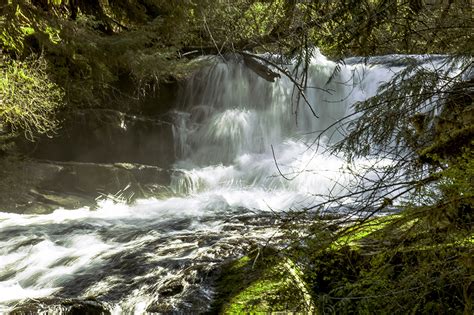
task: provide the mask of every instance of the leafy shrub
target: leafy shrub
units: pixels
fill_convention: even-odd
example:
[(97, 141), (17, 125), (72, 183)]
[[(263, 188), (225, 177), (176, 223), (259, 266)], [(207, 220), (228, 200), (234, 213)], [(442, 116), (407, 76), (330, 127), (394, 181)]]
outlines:
[(56, 111), (62, 105), (63, 95), (61, 88), (50, 80), (46, 71), (47, 67), (46, 61), (41, 57), (37, 58), (29, 58), (24, 61), (11, 60), (7, 59), (0, 68), (0, 124), (4, 133), (13, 134), (23, 132), (28, 139), (33, 140), (36, 134), (49, 134), (53, 132), (58, 125), (58, 121), (55, 116)]

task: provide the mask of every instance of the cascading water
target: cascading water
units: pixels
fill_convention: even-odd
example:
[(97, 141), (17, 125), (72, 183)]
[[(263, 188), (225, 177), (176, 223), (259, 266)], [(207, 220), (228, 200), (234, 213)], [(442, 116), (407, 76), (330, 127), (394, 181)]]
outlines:
[[(316, 199), (307, 197), (326, 193), (330, 190), (341, 188), (348, 179), (342, 170), (344, 161), (333, 155), (321, 153), (326, 145), (341, 140), (343, 136), (338, 125), (330, 127), (349, 113), (351, 105), (375, 95), (381, 83), (388, 82), (401, 67), (387, 67), (383, 64), (367, 65), (362, 62), (343, 67), (333, 76), (336, 64), (318, 53), (310, 63), (306, 97), (321, 118), (315, 117), (301, 98), (297, 104), (293, 82), (287, 77), (283, 76), (278, 83), (269, 83), (247, 68), (243, 62), (217, 63), (198, 73), (188, 82), (179, 101), (175, 131), (178, 150), (181, 154), (181, 159), (176, 165), (183, 171), (175, 180), (174, 188), (183, 193), (197, 193), (207, 191), (219, 191), (226, 194), (233, 194), (237, 191), (244, 191), (252, 197), (242, 206), (262, 210), (267, 209), (284, 210), (294, 207), (298, 208), (313, 205)], [(314, 145), (314, 137), (324, 130), (324, 135), (318, 145)], [(287, 180), (278, 173), (275, 163), (279, 166), (281, 173), (293, 180)]]
[[(165, 311), (173, 310), (198, 312), (206, 309), (212, 299), (211, 272), (226, 258), (238, 255), (251, 243), (266, 241), (274, 231), (278, 211), (307, 207), (321, 200), (320, 194), (344, 194), (344, 183), (350, 180), (350, 175), (344, 172), (345, 163), (341, 158), (320, 152), (326, 143), (340, 140), (342, 136), (336, 127), (327, 131), (319, 146), (310, 146), (317, 132), (325, 129), (348, 113), (351, 105), (374, 95), (382, 82), (387, 82), (401, 66), (388, 66), (381, 62), (369, 64), (356, 60), (348, 61), (330, 81), (336, 65), (318, 53), (311, 62), (308, 80), (307, 98), (321, 118), (315, 118), (303, 102), (295, 108), (293, 83), (284, 76), (275, 83), (268, 82), (251, 71), (239, 60), (224, 62), (213, 60), (212, 64), (189, 79), (178, 102), (175, 113), (174, 136), (180, 159), (175, 165), (169, 196), (165, 198), (140, 200), (131, 206), (106, 200), (99, 203), (97, 209), (58, 210), (47, 215), (24, 215), (0, 213), (0, 311), (9, 311), (23, 299), (35, 298), (37, 309), (61, 311), (61, 299), (95, 297), (114, 313), (141, 313), (146, 310)], [(283, 175), (294, 180), (285, 180), (274, 165), (276, 160)]]

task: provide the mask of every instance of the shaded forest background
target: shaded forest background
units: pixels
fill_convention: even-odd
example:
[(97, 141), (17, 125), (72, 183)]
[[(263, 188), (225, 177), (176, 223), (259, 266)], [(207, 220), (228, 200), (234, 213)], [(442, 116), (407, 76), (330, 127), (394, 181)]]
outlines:
[[(208, 54), (223, 55), (231, 53), (250, 55), (269, 52), (295, 59), (304, 71), (299, 75), (293, 74), (297, 84), (304, 88), (305, 71), (315, 47), (342, 65), (344, 57), (392, 54), (446, 54), (446, 69), (460, 69), (454, 78), (445, 70), (425, 72), (415, 62), (380, 90), (380, 95), (354, 107), (360, 118), (349, 117), (342, 123), (353, 126), (345, 140), (334, 148), (335, 152), (344, 152), (349, 160), (368, 155), (390, 156), (395, 162), (392, 168), (376, 169), (381, 179), (369, 186), (358, 183), (351, 189), (359, 202), (359, 210), (376, 214), (398, 203), (378, 192), (391, 188), (399, 197), (416, 196), (399, 206), (403, 211), (381, 223), (369, 216), (349, 228), (341, 228), (342, 223), (322, 219), (325, 209), (338, 203), (337, 196), (329, 196), (326, 203), (313, 206), (320, 213), (308, 227), (303, 241), (289, 230), (289, 240), (298, 239), (283, 255), (292, 258), (302, 271), (318, 308), (328, 312), (361, 313), (379, 309), (386, 313), (472, 313), (474, 261), (473, 244), (474, 159), (472, 150), (474, 129), (472, 100), (474, 93), (472, 62), (473, 50), (473, 2), (469, 0), (418, 0), (258, 1), (122, 0), (112, 1), (10, 0), (0, 5), (0, 153), (3, 158), (16, 156), (15, 141), (20, 136), (32, 141), (41, 135), (54, 136), (67, 114), (79, 108), (109, 108), (131, 113), (139, 111), (137, 104), (145, 97), (162, 93), (166, 83), (181, 81), (201, 65), (197, 57)], [(378, 227), (360, 237), (368, 223)], [(276, 71), (269, 60), (264, 66)], [(400, 170), (410, 175), (401, 179)], [(377, 153), (367, 144), (377, 145)]]

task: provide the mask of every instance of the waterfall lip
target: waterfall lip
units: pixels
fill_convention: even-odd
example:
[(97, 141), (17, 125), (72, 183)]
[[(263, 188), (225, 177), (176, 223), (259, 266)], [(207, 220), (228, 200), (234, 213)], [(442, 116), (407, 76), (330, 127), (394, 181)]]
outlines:
[[(380, 65), (387, 67), (402, 67), (414, 62), (419, 65), (420, 65), (432, 62), (441, 62), (453, 56), (443, 54), (386, 54), (367, 57), (357, 56), (348, 57), (341, 59), (343, 64), (348, 66), (361, 65), (373, 66)], [(244, 65), (244, 56), (238, 53), (230, 53), (223, 56), (209, 55), (199, 57), (199, 59), (206, 60), (211, 62), (210, 67), (234, 64)], [(291, 69), (296, 60), (296, 57), (287, 57), (272, 53), (264, 53), (262, 54), (254, 54), (257, 56), (275, 63), (280, 64), (285, 68)], [(323, 63), (336, 65), (341, 61), (334, 61), (329, 59), (321, 53), (320, 48), (314, 47), (311, 57), (313, 64)], [(252, 52), (242, 52), (250, 54), (246, 56), (253, 56)], [(262, 61), (258, 61), (257, 62), (262, 63)]]
[[(380, 65), (388, 67), (406, 66), (408, 62), (412, 63), (414, 62), (420, 65), (426, 63), (443, 61), (452, 56), (444, 54), (386, 54), (367, 57), (357, 56), (353, 56), (342, 59), (343, 64), (349, 66), (358, 65), (358, 64), (371, 66)], [(199, 57), (200, 60), (211, 61), (210, 67), (234, 64), (245, 65), (245, 56), (250, 56), (254, 55), (278, 64), (280, 64), (285, 68), (291, 69), (297, 58), (295, 57), (287, 57), (274, 53), (252, 54), (254, 53), (243, 51), (243, 55), (239, 53), (230, 53), (223, 56), (207, 55)], [(322, 54), (319, 48), (315, 47), (314, 48), (311, 55), (312, 63), (323, 63), (335, 65), (341, 61), (332, 61)], [(262, 60), (257, 60), (258, 63), (263, 64)], [(269, 64), (268, 67), (273, 68)]]
[(412, 63), (414, 62), (419, 65), (431, 62), (436, 62), (445, 60), (450, 57), (449, 55), (437, 54), (426, 54), (422, 55), (406, 54), (389, 54), (385, 55), (381, 55), (366, 57), (349, 57), (344, 59), (344, 63), (347, 65), (353, 65), (362, 64), (370, 66), (371, 65), (382, 65), (387, 67), (391, 67), (406, 66), (409, 62)]

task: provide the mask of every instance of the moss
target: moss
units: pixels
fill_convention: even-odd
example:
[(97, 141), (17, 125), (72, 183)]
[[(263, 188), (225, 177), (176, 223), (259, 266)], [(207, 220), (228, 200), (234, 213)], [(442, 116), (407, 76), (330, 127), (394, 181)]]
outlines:
[[(249, 286), (232, 298), (228, 305), (224, 309), (224, 313), (228, 313), (232, 314), (250, 312), (266, 312), (274, 310), (286, 310), (286, 306), (276, 300), (279, 291), (284, 284), (282, 281), (262, 280), (255, 281)], [(270, 302), (277, 302), (273, 304)]]
[(221, 273), (216, 282), (216, 296), (215, 301), (211, 307), (211, 313), (227, 313), (225, 314), (270, 312), (283, 311), (303, 311), (312, 307), (312, 302), (307, 300), (309, 296), (306, 292), (305, 284), (301, 280), (297, 267), (288, 260), (280, 256), (273, 250), (266, 249), (259, 251), (255, 251), (241, 258), (230, 262), (222, 268)]
[(368, 220), (360, 224), (357, 224), (346, 229), (343, 235), (336, 240), (332, 245), (332, 249), (337, 249), (343, 246), (348, 245), (354, 249), (358, 247), (357, 242), (371, 235), (376, 232), (381, 230), (393, 222), (401, 216), (397, 215), (389, 215)]

